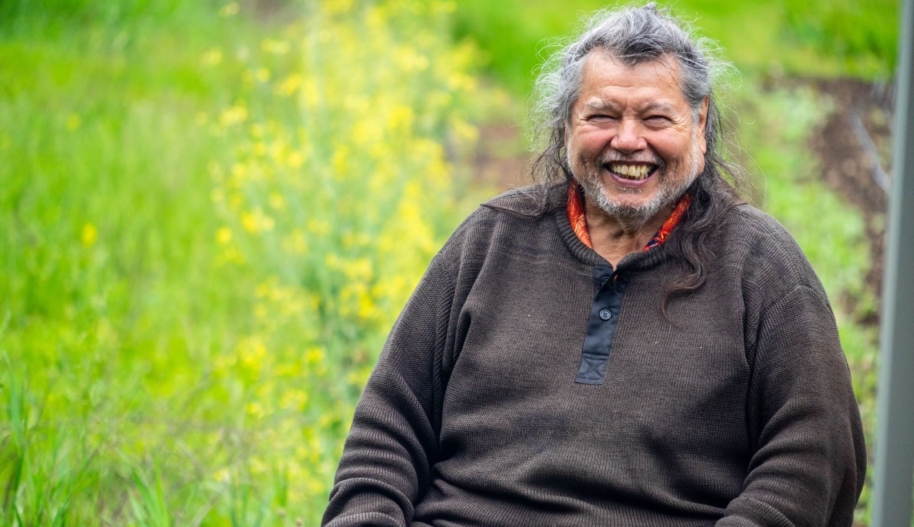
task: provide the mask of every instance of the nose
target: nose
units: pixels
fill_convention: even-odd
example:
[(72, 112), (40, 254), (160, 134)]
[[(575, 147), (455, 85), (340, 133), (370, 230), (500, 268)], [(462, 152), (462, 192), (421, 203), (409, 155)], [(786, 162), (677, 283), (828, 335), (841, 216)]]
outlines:
[(643, 137), (641, 131), (641, 126), (636, 119), (622, 119), (617, 130), (617, 133), (610, 142), (611, 147), (621, 152), (630, 153), (646, 148), (646, 142)]

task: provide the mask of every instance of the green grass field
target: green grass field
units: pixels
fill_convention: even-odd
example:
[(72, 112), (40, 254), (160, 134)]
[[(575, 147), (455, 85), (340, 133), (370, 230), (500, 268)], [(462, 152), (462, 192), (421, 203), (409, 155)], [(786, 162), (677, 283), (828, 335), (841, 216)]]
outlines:
[[(355, 402), (389, 328), (431, 256), (471, 208), (496, 190), (471, 184), (477, 124), (500, 114), (510, 92), (519, 108), (540, 40), (565, 32), (574, 19), (573, 10), (534, 3), (428, 2), (418, 0), (287, 2), (181, 2), (177, 0), (17, 0), (0, 3), (0, 522), (19, 527), (44, 525), (223, 526), (318, 524)], [(850, 293), (868, 268), (862, 221), (812, 177), (816, 162), (803, 141), (829, 104), (812, 92), (759, 90), (756, 75), (776, 73), (887, 75), (893, 59), (893, 32), (873, 36), (892, 15), (873, 9), (844, 32), (833, 32), (859, 5), (811, 3), (790, 17), (777, 9), (706, 2), (696, 23), (721, 37), (728, 54), (750, 73), (731, 95), (742, 138), (742, 155), (752, 172), (768, 177), (758, 200), (797, 236), (833, 298)], [(870, 431), (872, 429), (874, 333), (839, 309), (841, 332)], [(779, 46), (783, 30), (805, 50), (788, 58), (739, 40), (735, 22), (749, 23), (746, 39)]]

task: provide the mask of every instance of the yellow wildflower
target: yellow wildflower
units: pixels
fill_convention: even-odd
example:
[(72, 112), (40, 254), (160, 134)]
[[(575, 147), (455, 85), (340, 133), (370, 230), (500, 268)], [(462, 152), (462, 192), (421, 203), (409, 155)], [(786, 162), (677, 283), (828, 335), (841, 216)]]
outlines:
[(227, 244), (231, 241), (232, 237), (232, 232), (228, 227), (222, 227), (217, 230), (216, 239), (220, 244)]
[(318, 364), (324, 361), (325, 357), (325, 352), (323, 348), (317, 347), (312, 347), (306, 351), (305, 356), (305, 362), (310, 365)]
[(94, 245), (96, 241), (98, 232), (96, 227), (91, 223), (87, 223), (82, 226), (80, 237), (82, 243), (84, 247), (88, 248)]
[(220, 48), (216, 47), (208, 50), (203, 54), (202, 58), (202, 62), (206, 65), (210, 66), (214, 66), (220, 64), (223, 56)]
[(278, 94), (286, 96), (292, 96), (301, 86), (304, 78), (299, 74), (295, 73), (287, 77), (278, 84), (275, 89)]
[(304, 164), (305, 158), (304, 154), (297, 150), (290, 153), (287, 159), (288, 167), (295, 169), (300, 167)]
[(223, 111), (220, 117), (220, 124), (224, 127), (226, 127), (241, 123), (247, 119), (248, 115), (247, 108), (241, 104), (237, 104)]

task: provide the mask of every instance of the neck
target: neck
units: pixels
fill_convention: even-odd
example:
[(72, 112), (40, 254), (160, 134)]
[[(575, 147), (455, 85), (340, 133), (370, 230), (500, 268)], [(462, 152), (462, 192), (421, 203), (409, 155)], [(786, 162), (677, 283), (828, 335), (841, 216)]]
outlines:
[(646, 221), (631, 221), (624, 218), (619, 218), (609, 215), (604, 211), (585, 194), (585, 212), (588, 230), (590, 235), (594, 250), (614, 267), (627, 254), (641, 251), (646, 244), (651, 240), (675, 208), (675, 204), (662, 208), (651, 218)]

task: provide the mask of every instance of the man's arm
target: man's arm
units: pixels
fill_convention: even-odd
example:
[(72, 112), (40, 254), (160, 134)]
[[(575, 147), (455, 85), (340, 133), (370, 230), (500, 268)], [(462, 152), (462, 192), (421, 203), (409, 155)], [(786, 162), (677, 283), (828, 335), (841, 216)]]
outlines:
[(437, 257), (431, 265), (395, 324), (358, 404), (322, 523), (326, 527), (386, 526), (404, 527), (412, 521), (413, 507), (430, 485), (430, 470), (438, 451), (442, 387), (441, 366), (450, 309), (453, 298), (453, 285)]
[(866, 454), (860, 417), (852, 389), (846, 360), (841, 349), (833, 316), (822, 294), (810, 287), (798, 286), (766, 309), (759, 322), (753, 373), (749, 396), (749, 427), (757, 441), (742, 494), (730, 503), (716, 527), (747, 527), (852, 526), (854, 508), (865, 480)]

